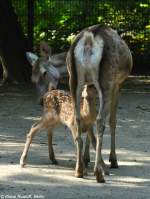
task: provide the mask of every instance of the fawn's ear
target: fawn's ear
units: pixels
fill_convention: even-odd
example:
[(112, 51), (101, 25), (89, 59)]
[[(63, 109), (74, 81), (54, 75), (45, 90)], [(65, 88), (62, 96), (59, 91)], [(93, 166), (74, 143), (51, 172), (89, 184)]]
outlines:
[(49, 58), (51, 55), (51, 48), (48, 44), (47, 42), (43, 41), (40, 43), (40, 52), (41, 56), (47, 59), (49, 59)]
[(38, 56), (35, 54), (31, 52), (26, 52), (26, 56), (29, 62), (33, 67), (35, 63), (38, 59)]

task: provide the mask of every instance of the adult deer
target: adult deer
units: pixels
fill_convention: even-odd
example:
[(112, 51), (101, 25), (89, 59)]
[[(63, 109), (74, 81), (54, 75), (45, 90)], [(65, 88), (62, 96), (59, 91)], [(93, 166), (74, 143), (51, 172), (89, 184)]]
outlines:
[(118, 99), (118, 95), (120, 87), (123, 82), (128, 76), (132, 68), (132, 56), (130, 51), (128, 47), (124, 41), (120, 37), (117, 32), (109, 27), (100, 25), (95, 25), (85, 29), (78, 34), (70, 48), (67, 55), (67, 66), (69, 74), (69, 83), (71, 92), (73, 99), (75, 112), (75, 116), (77, 125), (77, 135), (76, 139), (77, 149), (77, 154), (76, 171), (75, 175), (78, 177), (83, 177), (82, 145), (80, 119), (81, 119), (80, 112), (80, 97), (83, 85), (91, 83), (94, 85), (97, 91), (99, 99), (99, 108), (98, 113), (96, 119), (97, 143), (96, 148), (96, 156), (95, 163), (94, 172), (96, 176), (97, 182), (105, 182), (104, 175), (105, 165), (103, 161), (101, 152), (102, 148), (103, 136), (107, 116), (109, 115), (109, 119), (111, 135), (111, 148), (109, 160), (112, 168), (117, 168), (118, 166), (116, 154), (115, 149), (115, 137), (116, 119), (116, 115)]
[(40, 57), (39, 57), (35, 54), (31, 52), (27, 52), (26, 54), (28, 59), (32, 66), (32, 76), (31, 78), (33, 83), (35, 83), (38, 93), (39, 97), (39, 101), (43, 101), (42, 100), (43, 95), (49, 90), (57, 88), (59, 83), (64, 81), (64, 79), (67, 79), (68, 73), (67, 74), (66, 59), (66, 52), (61, 53), (57, 54), (51, 54), (51, 49), (46, 42), (41, 42), (40, 47)]

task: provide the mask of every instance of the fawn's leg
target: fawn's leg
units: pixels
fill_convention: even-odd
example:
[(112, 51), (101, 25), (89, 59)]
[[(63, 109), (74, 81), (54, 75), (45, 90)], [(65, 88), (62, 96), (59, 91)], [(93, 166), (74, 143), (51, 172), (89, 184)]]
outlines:
[(48, 143), (49, 157), (53, 165), (54, 164), (58, 164), (57, 159), (56, 161), (55, 156), (53, 148), (52, 141), (53, 133), (51, 129), (48, 129), (47, 133), (48, 139)]
[(27, 134), (25, 146), (22, 154), (20, 160), (20, 166), (23, 167), (24, 167), (26, 158), (27, 158), (27, 154), (31, 143), (33, 138), (35, 135), (37, 133), (42, 129), (44, 128), (43, 122), (41, 121), (38, 123), (33, 125), (30, 130), (28, 134)]
[(92, 126), (91, 128), (89, 128), (87, 133), (85, 146), (84, 157), (84, 162), (86, 167), (87, 167), (89, 162), (90, 162), (90, 144), (91, 142), (94, 149), (95, 151), (96, 149), (96, 139), (94, 135), (93, 128)]
[(87, 169), (88, 166), (89, 161), (90, 163), (90, 140), (88, 134), (87, 134), (86, 138), (85, 147), (83, 159), (84, 159), (84, 164)]
[(90, 140), (90, 142), (91, 142), (94, 149), (95, 151), (96, 149), (96, 139), (93, 131), (93, 127), (91, 127), (88, 131), (88, 136)]

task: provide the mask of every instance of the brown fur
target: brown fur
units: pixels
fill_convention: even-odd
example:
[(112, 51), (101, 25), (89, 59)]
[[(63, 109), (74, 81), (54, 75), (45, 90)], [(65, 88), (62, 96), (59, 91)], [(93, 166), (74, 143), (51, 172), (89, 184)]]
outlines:
[[(80, 124), (81, 120), (79, 109), (79, 96), (82, 85), (85, 84), (88, 79), (89, 74), (85, 72), (89, 69), (82, 66), (79, 61), (79, 57), (75, 58), (75, 50), (80, 49), (84, 45), (81, 41), (86, 37), (84, 33), (89, 32), (95, 39), (95, 41), (100, 41), (103, 46), (99, 47), (102, 51), (100, 53), (99, 57), (103, 57), (97, 65), (99, 65), (98, 70), (98, 80), (95, 74), (94, 75), (93, 82), (87, 82), (90, 83), (94, 83), (97, 87), (97, 91), (99, 95), (99, 105), (100, 103), (98, 114), (96, 120), (97, 142), (97, 147), (95, 164), (94, 171), (96, 175), (97, 182), (104, 182), (104, 166), (101, 155), (103, 135), (107, 116), (109, 116), (110, 127), (111, 135), (111, 145), (110, 160), (112, 168), (117, 168), (118, 166), (116, 154), (115, 149), (115, 137), (116, 119), (116, 115), (118, 99), (119, 90), (121, 85), (128, 76), (132, 68), (132, 56), (130, 51), (128, 47), (125, 43), (120, 37), (117, 32), (109, 27), (100, 25), (96, 25), (87, 28), (80, 32), (71, 46), (67, 56), (67, 66), (69, 73), (69, 80), (70, 88), (73, 99), (75, 112), (75, 116), (77, 125), (77, 154), (76, 177), (83, 177), (82, 152), (81, 126)], [(86, 56), (84, 55), (76, 55), (77, 56)], [(92, 44), (91, 46), (91, 53), (92, 51)], [(91, 65), (91, 70), (93, 73), (92, 69)], [(84, 73), (84, 77), (82, 76)]]
[[(72, 133), (74, 140), (76, 137), (76, 128), (74, 114), (73, 103), (71, 95), (69, 93), (59, 90), (53, 90), (51, 91), (46, 93), (43, 98), (44, 111), (41, 119), (38, 123), (33, 125), (27, 135), (27, 138), (23, 153), (21, 157), (20, 162), (21, 166), (25, 166), (25, 161), (29, 147), (35, 134), (42, 129), (46, 129), (48, 133), (49, 147), (49, 156), (52, 162), (52, 163), (56, 163), (56, 161), (52, 145), (52, 132), (58, 125), (63, 124), (64, 124), (69, 127)], [(96, 147), (95, 138), (93, 132), (93, 122), (95, 121), (96, 115), (96, 91), (94, 87), (88, 86), (86, 92), (86, 96), (82, 98), (81, 103), (82, 126), (83, 133), (84, 132), (88, 132), (88, 135), (91, 140), (92, 143), (94, 148)], [(87, 141), (87, 146), (88, 144), (84, 157), (86, 166), (89, 160), (89, 141)]]

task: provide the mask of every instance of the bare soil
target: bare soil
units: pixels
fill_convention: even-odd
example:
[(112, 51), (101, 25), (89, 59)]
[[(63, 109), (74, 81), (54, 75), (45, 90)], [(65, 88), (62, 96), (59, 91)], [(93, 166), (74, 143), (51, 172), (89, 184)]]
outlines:
[[(1, 86), (0, 89), (0, 198), (33, 198), (58, 199), (95, 198), (105, 199), (109, 198), (114, 199), (150, 199), (150, 79), (146, 78), (130, 78), (125, 84), (120, 94), (119, 107), (117, 117), (117, 127), (116, 131), (117, 149), (119, 164), (119, 169), (110, 169), (110, 175), (106, 177), (106, 183), (102, 184), (97, 184), (93, 172), (95, 153), (91, 147), (91, 162), (89, 166), (88, 175), (81, 179), (74, 177), (75, 157), (75, 147), (69, 130), (61, 125), (54, 133), (54, 146), (58, 165), (51, 165), (48, 156), (47, 139), (46, 132), (43, 131), (36, 136), (31, 146), (27, 160), (27, 164), (25, 168), (20, 168), (19, 161), (24, 145), (26, 134), (34, 122), (38, 120), (41, 115), (42, 107), (37, 102), (35, 89), (32, 85), (26, 86), (17, 85), (15, 86)], [(104, 134), (103, 155), (105, 162), (109, 166), (108, 160), (110, 148), (110, 135), (108, 125)]]

